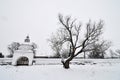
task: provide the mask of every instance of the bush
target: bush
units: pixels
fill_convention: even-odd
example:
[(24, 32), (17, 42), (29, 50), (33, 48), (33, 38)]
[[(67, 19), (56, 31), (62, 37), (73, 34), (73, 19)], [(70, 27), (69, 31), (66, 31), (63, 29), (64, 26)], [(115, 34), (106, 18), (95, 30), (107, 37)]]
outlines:
[(0, 51), (0, 58), (4, 58), (4, 56)]

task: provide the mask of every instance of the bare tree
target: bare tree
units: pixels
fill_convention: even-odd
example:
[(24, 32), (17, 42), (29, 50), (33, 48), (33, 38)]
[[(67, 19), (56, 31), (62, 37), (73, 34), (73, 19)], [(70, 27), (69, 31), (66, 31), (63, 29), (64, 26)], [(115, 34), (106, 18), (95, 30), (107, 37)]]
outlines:
[(119, 58), (120, 54), (119, 56), (119, 51), (117, 50), (115, 51), (111, 49), (109, 51), (111, 59), (112, 58)]
[(115, 50), (116, 54), (116, 57), (117, 55), (120, 59), (120, 49), (116, 49), (118, 50)]
[(60, 57), (61, 56), (60, 53), (61, 52), (63, 43), (65, 42), (68, 36), (68, 35), (65, 30), (66, 29), (61, 28), (59, 29), (58, 30), (56, 34), (52, 34), (52, 35), (48, 40), (50, 43), (50, 45), (55, 54), (54, 56), (56, 57)]
[(114, 50), (119, 54), (120, 54), (120, 49), (116, 49), (118, 50)]
[[(59, 35), (62, 36), (63, 36), (63, 43), (67, 41), (70, 42), (70, 56), (66, 59), (65, 60), (63, 59), (60, 61), (63, 63), (63, 67), (66, 69), (70, 68), (70, 67), (69, 65), (71, 60), (78, 55), (83, 52), (92, 50), (93, 49), (88, 49), (87, 47), (92, 44), (96, 42), (97, 40), (98, 42), (99, 37), (102, 33), (103, 29), (103, 25), (104, 25), (102, 20), (101, 20), (97, 23), (93, 23), (90, 21), (86, 24), (85, 33), (83, 40), (81, 40), (81, 36), (82, 37), (80, 33), (81, 31), (82, 33), (81, 29), (81, 25), (82, 27), (81, 23), (76, 24), (78, 23), (76, 23), (76, 19), (73, 19), (69, 16), (63, 17), (60, 13), (58, 17), (59, 18), (59, 22), (62, 24), (63, 28), (61, 28), (65, 31), (64, 35), (65, 34), (67, 33), (67, 37), (63, 35)], [(58, 41), (59, 43), (59, 40)], [(61, 40), (60, 41), (61, 43)]]
[(100, 41), (100, 42), (95, 43), (90, 47), (94, 50), (90, 51), (89, 58), (104, 58), (104, 56), (106, 52), (106, 49), (107, 51), (110, 46), (111, 46), (111, 42), (104, 41)]
[(15, 50), (18, 50), (18, 47), (21, 45), (17, 42), (15, 42), (11, 43), (9, 46), (8, 44), (8, 49), (10, 53), (11, 54), (7, 56), (12, 57)]

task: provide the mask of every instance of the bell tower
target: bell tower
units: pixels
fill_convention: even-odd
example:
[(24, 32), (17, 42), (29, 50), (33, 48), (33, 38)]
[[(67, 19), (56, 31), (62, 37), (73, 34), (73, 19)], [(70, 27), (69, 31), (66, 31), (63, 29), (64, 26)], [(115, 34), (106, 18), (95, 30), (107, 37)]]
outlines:
[(29, 44), (30, 40), (29, 35), (25, 37), (27, 38), (23, 41), (25, 42), (28, 42)]

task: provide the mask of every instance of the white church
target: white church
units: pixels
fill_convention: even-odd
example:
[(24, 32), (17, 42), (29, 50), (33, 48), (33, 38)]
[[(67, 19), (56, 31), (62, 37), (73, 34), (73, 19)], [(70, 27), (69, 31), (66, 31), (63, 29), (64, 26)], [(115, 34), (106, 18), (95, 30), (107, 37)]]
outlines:
[[(12, 57), (10, 54), (10, 57), (6, 56), (5, 58), (0, 58), (0, 65), (10, 65), (17, 66), (21, 66), (28, 65), (26, 66), (37, 65), (41, 65), (45, 64), (43, 65), (48, 64), (59, 64), (61, 60), (59, 58), (58, 60), (49, 56), (45, 56), (41, 55), (42, 56), (36, 56), (37, 45), (33, 42), (30, 41), (30, 37), (28, 36), (27, 35), (24, 41), (25, 42), (20, 43), (16, 42), (14, 43), (16, 44), (13, 44), (14, 42), (8, 46), (11, 48), (9, 49), (12, 55)], [(14, 47), (12, 46), (14, 45)], [(17, 48), (16, 46), (17, 44)], [(49, 59), (50, 58), (52, 59)]]
[(30, 42), (29, 36), (28, 35), (24, 41), (24, 43), (20, 43), (20, 44), (17, 50), (15, 50), (13, 56), (12, 61), (12, 65), (32, 65), (33, 64), (33, 60), (35, 53), (35, 49), (34, 44)]

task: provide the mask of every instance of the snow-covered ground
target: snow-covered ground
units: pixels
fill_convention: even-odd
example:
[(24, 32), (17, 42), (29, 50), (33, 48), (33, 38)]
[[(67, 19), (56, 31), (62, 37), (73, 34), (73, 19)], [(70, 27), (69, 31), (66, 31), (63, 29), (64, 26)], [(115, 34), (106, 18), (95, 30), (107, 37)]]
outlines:
[[(0, 80), (120, 80), (120, 62), (119, 62), (120, 60), (103, 60), (105, 61), (101, 60), (92, 60), (96, 62), (96, 64), (88, 64), (88, 62), (85, 63), (85, 65), (77, 65), (71, 64), (70, 66), (71, 68), (66, 70), (66, 69), (63, 68), (62, 65), (58, 64), (59, 65), (41, 65), (25, 66), (16, 66), (6, 65), (0, 66)], [(92, 61), (88, 60), (86, 61), (90, 61), (90, 62)], [(101, 62), (102, 61), (104, 62)]]

